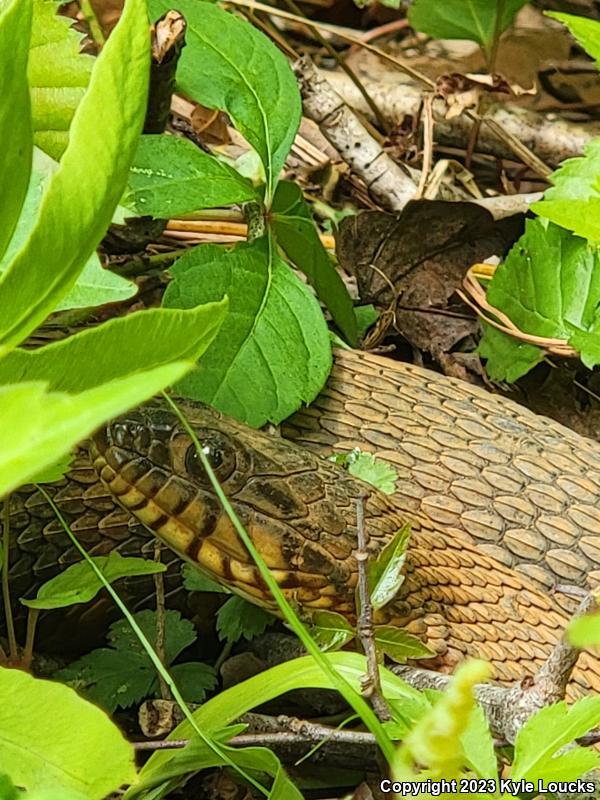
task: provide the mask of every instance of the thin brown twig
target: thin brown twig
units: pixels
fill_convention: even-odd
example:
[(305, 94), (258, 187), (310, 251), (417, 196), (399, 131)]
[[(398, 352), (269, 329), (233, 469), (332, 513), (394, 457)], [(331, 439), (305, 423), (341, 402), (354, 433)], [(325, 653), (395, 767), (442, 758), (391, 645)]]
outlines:
[[(166, 667), (166, 650), (165, 646), (166, 632), (166, 617), (165, 600), (164, 579), (163, 572), (153, 574), (156, 597), (156, 652), (162, 664)], [(161, 673), (158, 676), (161, 695), (162, 700), (172, 700), (173, 698), (168, 686)], [(162, 563), (162, 543), (156, 538), (154, 548), (154, 561), (158, 563)]]
[(9, 511), (10, 503), (10, 494), (4, 498), (3, 505), (3, 532), (2, 543), (3, 547), (2, 558), (2, 573), (1, 577), (2, 591), (10, 658), (17, 660), (18, 652), (11, 601), (9, 576), (10, 530), (10, 515)]

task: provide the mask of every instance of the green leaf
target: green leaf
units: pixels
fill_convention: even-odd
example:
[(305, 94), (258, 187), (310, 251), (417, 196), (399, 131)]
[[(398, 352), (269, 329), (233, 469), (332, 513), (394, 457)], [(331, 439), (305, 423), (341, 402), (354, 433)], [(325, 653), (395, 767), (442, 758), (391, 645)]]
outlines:
[(468, 39), (476, 42), (489, 54), (496, 35), (501, 33), (510, 25), (519, 9), (525, 5), (528, 0), (463, 0), (446, 0), (442, 3), (437, 0), (415, 0), (409, 11), (409, 22), (414, 29), (436, 38), (447, 39)]
[(30, 482), (37, 484), (54, 483), (62, 479), (66, 474), (68, 472), (73, 459), (73, 455), (69, 453), (64, 455), (58, 460), (43, 470), (32, 477)]
[(435, 654), (421, 642), (418, 638), (395, 626), (376, 626), (374, 634), (377, 647), (393, 660), (399, 663), (403, 663), (408, 659), (432, 658)]
[(207, 403), (256, 428), (268, 421), (277, 423), (298, 409), (301, 404), (311, 402), (322, 388), (331, 366), (331, 352), (326, 325), (318, 304), (307, 288), (274, 252), (268, 237), (230, 247), (205, 244), (184, 255), (172, 268), (173, 279), (167, 288), (163, 302), (164, 306), (184, 308), (229, 295), (230, 311), (214, 342), (203, 357), (201, 371), (178, 384), (177, 390), (184, 395)]
[(591, 614), (574, 619), (570, 624), (568, 628), (568, 633), (570, 641), (574, 646), (583, 648), (600, 644), (600, 614)]
[(159, 367), (177, 359), (197, 360), (213, 340), (227, 312), (227, 300), (187, 310), (149, 309), (111, 320), (70, 337), (36, 350), (16, 349), (0, 360), (0, 383), (40, 380), (47, 382), (50, 389), (57, 391), (79, 392), (144, 369)]
[[(0, 306), (3, 310), (0, 326), (0, 344), (17, 345), (42, 321), (74, 283), (83, 266), (104, 235), (123, 190), (145, 114), (149, 67), (149, 33), (144, 0), (127, 0), (122, 16), (95, 63), (88, 90), (77, 109), (71, 126), (69, 142), (58, 169), (50, 179), (42, 201), (39, 218), (26, 243), (0, 278)], [(103, 118), (102, 136), (98, 135), (98, 119)]]
[(561, 749), (596, 726), (600, 723), (600, 697), (583, 697), (570, 707), (563, 701), (541, 709), (523, 725), (516, 736), (511, 778), (515, 780), (525, 779), (536, 782), (539, 778), (546, 781), (574, 780), (589, 770), (600, 766), (600, 755), (593, 750), (576, 747), (559, 754)]
[[(284, 56), (269, 39), (246, 22), (224, 11), (215, 5), (195, 0), (179, 0), (177, 8), (187, 19), (186, 47), (182, 53), (177, 70), (177, 85), (182, 92), (205, 106), (227, 111), (236, 127), (258, 153), (265, 170), (267, 183), (267, 202), (271, 196), (298, 128), (301, 116), (301, 101), (296, 81)], [(170, 0), (149, 0), (151, 17), (156, 18), (171, 8)]]
[[(583, 362), (590, 367), (597, 363), (598, 348), (596, 336), (600, 331), (600, 251), (597, 247), (553, 224), (535, 219), (527, 221), (525, 233), (512, 248), (505, 261), (496, 270), (487, 292), (487, 301), (494, 307), (505, 313), (522, 332), (543, 337), (563, 339), (575, 346), (575, 340), (581, 348), (580, 353)], [(507, 361), (507, 351), (501, 352), (498, 363), (487, 328), (482, 352), (491, 353), (492, 369), (501, 372)], [(595, 334), (591, 339), (581, 334)]]
[[(56, 311), (72, 308), (97, 306), (105, 303), (122, 301), (134, 295), (137, 291), (137, 285), (102, 267), (98, 255), (94, 252), (89, 257), (75, 284), (65, 296), (60, 299), (52, 310)], [(36, 147), (33, 156), (33, 165), (26, 196), (14, 235), (6, 252), (0, 262), (0, 273), (4, 271), (25, 243), (38, 218), (45, 188), (50, 178), (58, 168), (58, 163)]]
[(28, 482), (43, 469), (54, 463), (57, 458), (69, 452), (80, 441), (89, 435), (105, 421), (144, 401), (179, 378), (190, 366), (189, 362), (175, 362), (160, 367), (107, 383), (76, 395), (46, 392), (44, 383), (25, 383), (0, 387), (0, 428), (2, 439), (0, 450), (0, 497)]
[(509, 335), (486, 323), (482, 323), (484, 334), (477, 349), (478, 353), (483, 359), (487, 359), (486, 371), (491, 380), (498, 381), (505, 381), (512, 383), (525, 374), (544, 359), (544, 351), (540, 348), (523, 342)]
[(56, 13), (60, 4), (51, 0), (33, 0), (33, 20), (31, 46), (29, 57), (28, 74), (32, 100), (34, 139), (37, 146), (57, 160), (62, 156), (69, 139), (69, 127), (76, 109), (84, 95), (89, 82), (94, 60), (90, 55), (80, 52), (83, 35), (72, 27), (72, 20), (61, 16)]
[(202, 662), (191, 662), (174, 665), (170, 671), (173, 678), (179, 690), (187, 702), (194, 703), (204, 702), (207, 692), (213, 690), (217, 684), (217, 676), (214, 668)]
[(391, 467), (387, 463), (367, 452), (363, 452), (358, 447), (347, 453), (333, 455), (331, 461), (347, 468), (350, 474), (362, 480), (387, 494), (393, 494), (396, 490), (397, 471)]
[(359, 339), (363, 339), (368, 331), (378, 319), (380, 315), (379, 313), (372, 304), (366, 304), (368, 305), (356, 306), (354, 309), (357, 325), (357, 332)]
[(193, 212), (199, 209), (228, 205), (260, 199), (251, 182), (231, 167), (203, 151), (189, 140), (169, 135), (146, 135), (141, 138), (131, 170), (125, 204), (140, 215), (168, 218)]
[(600, 22), (580, 16), (556, 12), (546, 12), (547, 16), (554, 18), (566, 25), (572, 34), (586, 51), (591, 56), (595, 59), (597, 67), (600, 69)]
[(217, 630), (220, 638), (229, 643), (234, 643), (242, 637), (249, 640), (262, 633), (268, 626), (274, 622), (274, 617), (259, 607), (252, 604), (240, 597), (235, 596), (228, 599), (219, 610), (217, 614)]
[(183, 583), (184, 587), (187, 591), (208, 592), (222, 594), (231, 594), (231, 592), (227, 587), (223, 586), (205, 575), (198, 569), (194, 565), (186, 563), (182, 568)]
[(463, 748), (466, 766), (479, 777), (485, 779), (497, 780), (498, 776), (497, 759), (490, 727), (481, 706), (475, 705), (471, 712), (467, 727), (460, 736), (460, 741)]
[[(309, 656), (280, 664), (212, 697), (201, 708), (194, 712), (194, 717), (198, 725), (208, 733), (219, 730), (248, 711), (290, 691), (301, 688), (333, 688), (331, 677)], [(429, 704), (425, 697), (388, 670), (380, 666), (382, 692), (388, 701), (400, 703), (408, 716), (417, 717)], [(152, 755), (141, 771), (139, 783), (126, 792), (124, 800), (131, 800), (140, 796), (147, 787), (155, 785), (165, 773), (171, 762), (182, 754), (163, 751)], [(360, 691), (361, 682), (366, 670), (365, 658), (357, 653), (339, 652), (323, 655), (343, 678)], [(185, 720), (166, 739), (189, 739), (193, 733), (190, 723)]]
[[(22, 603), (29, 608), (44, 609), (61, 608), (76, 604), (90, 602), (104, 587), (87, 561), (73, 564), (54, 578), (43, 584), (38, 591), (35, 600), (20, 599)], [(108, 556), (95, 557), (92, 559), (100, 569), (107, 581), (111, 583), (123, 577), (161, 573), (166, 570), (166, 565), (142, 558), (124, 557), (113, 550)]]
[(357, 346), (357, 323), (352, 302), (345, 285), (335, 268), (332, 260), (322, 245), (309, 208), (298, 185), (288, 181), (280, 181), (275, 192), (270, 218), (270, 222), (277, 241), (292, 263), (305, 274), (322, 302), (326, 305), (335, 323), (352, 346)]
[[(63, 788), (67, 792), (79, 792), (90, 800), (100, 800), (126, 783), (133, 783), (136, 779), (133, 748), (103, 712), (81, 698), (72, 690), (60, 684), (33, 678), (23, 671), (0, 668), (0, 696), (18, 698), (18, 702), (0, 703), (0, 764), (15, 784), (29, 790), (39, 790), (49, 787)], [(54, 724), (43, 724), (42, 719), (46, 721)]]
[[(164, 620), (165, 637), (164, 648), (167, 665), (171, 664), (181, 652), (196, 641), (197, 635), (193, 623), (189, 620), (183, 618), (179, 612), (172, 610), (166, 610)], [(111, 624), (108, 639), (109, 643), (116, 649), (126, 652), (138, 652), (146, 655), (143, 647), (127, 620), (120, 620)], [(135, 614), (134, 618), (153, 647), (156, 647), (157, 633), (157, 626), (156, 611), (145, 610)], [(148, 663), (151, 668), (151, 663), (148, 659)]]
[(27, 190), (31, 165), (32, 131), (30, 100), (26, 76), (31, 26), (31, 4), (25, 0), (11, 0), (0, 6), (0, 74), (2, 78), (2, 100), (0, 107), (0, 185), (3, 189), (0, 193), (0, 260), (13, 234)]
[(338, 650), (350, 641), (356, 636), (356, 632), (347, 620), (341, 615), (337, 613), (329, 611), (313, 611), (310, 616), (311, 626), (309, 630), (310, 634), (321, 650), (326, 651)]
[(54, 677), (69, 684), (91, 701), (101, 706), (111, 714), (118, 708), (126, 708), (141, 702), (151, 694), (155, 679), (155, 672), (146, 655), (138, 652), (102, 648), (93, 651), (67, 667), (57, 672)]
[(571, 231), (578, 235), (600, 243), (600, 139), (593, 139), (584, 147), (584, 156), (565, 160), (551, 178), (554, 185), (545, 191), (544, 199), (530, 206), (534, 212)]
[(408, 522), (397, 532), (380, 553), (375, 561), (368, 565), (369, 584), (371, 588), (370, 597), (370, 603), (375, 610), (382, 608), (395, 597), (404, 580), (403, 572), (411, 530), (410, 524)]

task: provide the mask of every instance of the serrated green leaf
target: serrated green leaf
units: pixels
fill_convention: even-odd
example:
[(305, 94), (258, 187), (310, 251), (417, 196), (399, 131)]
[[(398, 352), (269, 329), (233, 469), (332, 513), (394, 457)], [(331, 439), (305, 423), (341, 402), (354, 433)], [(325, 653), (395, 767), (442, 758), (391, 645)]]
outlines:
[(564, 701), (543, 708), (527, 721), (519, 731), (515, 741), (514, 758), (511, 773), (512, 780), (526, 779), (536, 782), (539, 778), (545, 781), (558, 780), (574, 780), (590, 769), (600, 766), (600, 755), (593, 750), (576, 747), (560, 754), (561, 749), (589, 731), (600, 723), (600, 696), (582, 698), (569, 707)]
[(531, 209), (536, 213), (567, 229), (572, 231), (578, 235), (600, 243), (600, 139), (594, 139), (586, 144), (583, 156), (564, 160), (560, 167), (551, 177), (553, 186), (547, 189), (542, 200), (532, 205)]
[[(137, 291), (137, 285), (102, 267), (98, 256), (94, 251), (87, 261), (75, 284), (67, 294), (58, 301), (53, 311), (82, 307), (89, 307), (111, 302), (118, 302), (133, 296)], [(58, 168), (58, 163), (38, 148), (34, 148), (33, 163), (28, 189), (16, 229), (4, 257), (0, 259), (0, 273), (4, 271), (24, 244), (37, 220), (45, 188), (50, 178)]]
[(557, 12), (546, 12), (547, 16), (554, 18), (566, 25), (572, 34), (586, 51), (591, 56), (595, 59), (597, 67), (600, 69), (600, 22), (580, 16), (573, 15)]
[[(0, 668), (0, 696), (18, 698), (18, 702), (7, 702), (0, 704), (0, 764), (15, 784), (32, 791), (54, 786), (63, 788), (67, 797), (68, 792), (78, 791), (90, 800), (100, 800), (118, 789), (121, 785), (136, 782), (133, 748), (103, 712), (77, 695), (72, 689), (54, 682), (35, 679), (23, 671)], [(45, 719), (54, 724), (40, 724), (41, 709)]]
[(277, 241), (292, 263), (305, 274), (322, 302), (326, 305), (334, 321), (350, 345), (357, 346), (357, 323), (351, 298), (329, 255), (322, 245), (309, 208), (298, 185), (288, 181), (280, 181), (277, 186), (269, 219)]
[[(167, 609), (164, 616), (164, 646), (165, 658), (167, 665), (171, 664), (183, 650), (195, 642), (198, 637), (193, 624), (190, 620), (182, 618), (181, 614), (175, 610)], [(118, 620), (111, 625), (107, 639), (113, 648), (124, 652), (138, 652), (145, 655), (144, 649), (127, 620)], [(156, 647), (157, 633), (157, 625), (156, 612), (151, 610), (145, 610), (135, 613), (134, 618), (153, 647)], [(148, 659), (148, 666), (153, 667)]]
[(322, 651), (334, 651), (339, 649), (349, 642), (356, 636), (356, 632), (347, 620), (341, 615), (337, 613), (329, 611), (313, 611), (310, 616), (311, 627), (309, 631), (312, 637)]
[(93, 651), (67, 667), (57, 672), (54, 677), (69, 684), (85, 695), (87, 699), (102, 706), (107, 712), (112, 713), (118, 708), (127, 708), (142, 701), (150, 695), (155, 681), (155, 672), (146, 655), (139, 652), (102, 648)]
[(528, 0), (463, 0), (446, 0), (442, 3), (437, 0), (415, 0), (409, 11), (409, 22), (414, 29), (436, 38), (447, 39), (468, 39), (476, 42), (488, 53), (496, 35), (503, 32), (511, 23), (519, 9), (525, 5)]
[(169, 135), (146, 135), (141, 137), (131, 170), (124, 204), (140, 215), (148, 215), (159, 218), (168, 218), (189, 213), (201, 209), (246, 202), (260, 199), (251, 182), (231, 167), (201, 150), (189, 140)]
[(375, 561), (370, 562), (368, 566), (370, 593), (370, 602), (374, 610), (382, 608), (394, 598), (404, 581), (403, 571), (406, 559), (407, 549), (410, 537), (411, 528), (408, 522), (397, 532), (380, 553)]
[(0, 361), (0, 383), (43, 380), (54, 391), (78, 392), (90, 389), (111, 380), (119, 379), (142, 369), (161, 366), (177, 358), (195, 360), (199, 358), (214, 339), (227, 311), (227, 300), (187, 310), (149, 309), (107, 321), (100, 326), (84, 330), (75, 335), (36, 350), (14, 349)]
[[(104, 234), (123, 191), (145, 114), (149, 69), (149, 31), (144, 0), (127, 0), (122, 16), (95, 63), (89, 87), (75, 113), (69, 135), (69, 142), (58, 169), (50, 179), (41, 204), (39, 217), (26, 243), (0, 277), (0, 306), (3, 310), (0, 326), (0, 344), (14, 346), (24, 339), (56, 306), (58, 302), (74, 284), (78, 275)], [(101, 116), (104, 120), (102, 136), (98, 136), (98, 120)]]
[[(186, 46), (180, 58), (177, 74), (177, 85), (182, 92), (209, 108), (217, 108), (228, 112), (237, 128), (258, 153), (264, 166), (267, 182), (267, 200), (271, 196), (299, 125), (301, 114), (300, 96), (294, 76), (285, 58), (272, 42), (248, 23), (224, 11), (215, 5), (197, 0), (180, 0), (177, 7), (187, 20)], [(152, 17), (156, 18), (171, 8), (170, 0), (150, 0), (149, 6)]]
[(524, 375), (544, 359), (544, 351), (540, 348), (523, 342), (509, 335), (486, 323), (482, 323), (484, 334), (478, 346), (477, 351), (482, 358), (487, 360), (486, 371), (490, 379), (497, 381), (505, 381), (512, 383)]
[[(487, 292), (487, 299), (490, 305), (505, 313), (522, 332), (543, 337), (563, 339), (574, 345), (574, 336), (580, 347), (581, 359), (589, 366), (598, 363), (595, 359), (598, 350), (596, 336), (600, 331), (600, 248), (553, 224), (536, 219), (527, 221), (525, 233), (512, 248), (505, 261), (496, 270)], [(505, 371), (508, 357), (506, 348), (497, 354), (493, 345), (499, 341), (499, 337), (487, 328), (481, 352), (488, 353), (494, 375)], [(528, 359), (528, 351), (520, 353)], [(581, 334), (595, 334), (591, 338)]]
[(231, 591), (226, 587), (218, 583), (205, 575), (191, 564), (185, 563), (182, 568), (183, 584), (186, 591), (207, 592), (225, 594), (231, 594)]
[(498, 780), (497, 758), (489, 723), (481, 706), (475, 705), (471, 712), (467, 727), (460, 736), (460, 741), (463, 748), (466, 766), (480, 778), (492, 780)]
[(94, 60), (90, 55), (80, 52), (83, 35), (72, 27), (72, 20), (56, 14), (60, 3), (50, 0), (33, 0), (33, 17), (32, 36), (28, 70), (28, 76), (31, 89), (34, 135), (35, 144), (55, 159), (59, 159), (66, 148), (69, 138), (69, 127), (76, 109), (82, 99), (89, 82)]
[(393, 494), (396, 489), (397, 471), (391, 467), (387, 463), (367, 452), (363, 452), (358, 447), (347, 453), (334, 455), (331, 460), (338, 464), (347, 468), (350, 474), (366, 482), (387, 494)]
[(164, 295), (163, 304), (168, 307), (184, 308), (228, 295), (230, 304), (229, 313), (214, 342), (202, 358), (202, 371), (178, 384), (177, 390), (185, 396), (208, 403), (250, 425), (257, 427), (268, 421), (277, 423), (298, 409), (301, 404), (311, 402), (322, 388), (331, 367), (331, 352), (326, 325), (318, 304), (307, 288), (274, 252), (270, 240), (264, 238), (231, 247), (203, 245), (184, 255), (171, 269), (173, 278)]
[(0, 497), (28, 482), (43, 469), (54, 463), (58, 457), (65, 454), (108, 419), (147, 399), (179, 378), (190, 368), (190, 362), (176, 362), (113, 381), (75, 395), (47, 391), (43, 383), (24, 383), (0, 387)]
[(395, 626), (386, 626), (382, 625), (375, 627), (374, 634), (376, 646), (392, 659), (398, 663), (404, 663), (408, 659), (432, 658), (435, 654), (421, 642), (418, 638)]
[(170, 670), (171, 675), (186, 702), (193, 702), (198, 703), (204, 701), (207, 693), (215, 688), (217, 683), (217, 676), (214, 668), (202, 662), (191, 662), (174, 665)]
[[(64, 608), (71, 605), (89, 602), (105, 587), (86, 560), (72, 565), (55, 577), (42, 585), (39, 589), (35, 599), (21, 599), (22, 603), (29, 608), (44, 609)], [(163, 564), (142, 558), (124, 557), (113, 550), (108, 556), (94, 557), (93, 560), (102, 572), (106, 580), (111, 583), (123, 577), (153, 574), (164, 572), (167, 567)]]
[(31, 165), (32, 131), (30, 99), (26, 76), (31, 27), (31, 4), (25, 0), (12, 0), (0, 6), (0, 74), (2, 78), (2, 100), (0, 107), (0, 186), (4, 188), (0, 192), (0, 260), (3, 255), (14, 232), (27, 190)]
[(220, 638), (233, 644), (242, 637), (249, 640), (262, 633), (274, 621), (274, 617), (262, 609), (237, 596), (233, 596), (226, 601), (217, 613), (217, 630)]

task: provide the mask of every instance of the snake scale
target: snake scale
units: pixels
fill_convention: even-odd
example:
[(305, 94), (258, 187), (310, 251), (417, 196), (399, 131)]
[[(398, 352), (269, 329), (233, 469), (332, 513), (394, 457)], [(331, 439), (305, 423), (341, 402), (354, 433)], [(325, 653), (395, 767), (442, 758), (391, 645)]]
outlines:
[[(365, 509), (370, 551), (376, 554), (406, 520), (413, 524), (404, 583), (395, 599), (378, 612), (378, 621), (404, 625), (435, 651), (434, 667), (448, 670), (468, 654), (488, 658), (499, 681), (516, 681), (539, 666), (562, 632), (577, 600), (564, 588), (595, 586), (600, 574), (600, 446), (547, 419), (471, 385), (419, 368), (364, 353), (338, 350), (330, 380), (315, 402), (282, 425), (284, 439), (249, 429), (200, 405), (184, 404), (184, 410), (198, 434), (233, 505), (278, 582), (289, 597), (306, 608), (328, 608), (353, 618), (356, 577), (356, 499), (366, 486), (321, 456), (358, 446), (388, 461), (398, 471), (397, 492), (392, 498), (370, 488)], [(91, 449), (92, 465), (80, 454), (68, 478), (54, 488), (54, 497), (82, 542), (94, 553), (117, 548), (126, 554), (153, 547), (140, 521), (179, 554), (254, 602), (273, 607), (262, 579), (210, 488), (189, 437), (171, 411), (152, 403), (117, 420), (95, 436)], [(52, 512), (33, 489), (26, 488), (11, 497), (11, 577), (21, 594), (33, 574), (37, 583), (73, 557)], [(584, 652), (573, 678), (580, 689), (600, 689), (600, 662)]]

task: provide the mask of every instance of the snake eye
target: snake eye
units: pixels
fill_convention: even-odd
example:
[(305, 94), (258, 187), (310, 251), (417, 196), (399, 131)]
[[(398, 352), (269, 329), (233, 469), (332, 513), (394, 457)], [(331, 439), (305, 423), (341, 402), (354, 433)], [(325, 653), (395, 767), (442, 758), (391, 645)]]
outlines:
[[(222, 482), (226, 481), (234, 471), (236, 464), (235, 451), (231, 443), (222, 436), (214, 432), (209, 432), (204, 435), (199, 435), (201, 447), (218, 479)], [(211, 484), (205, 471), (195, 445), (191, 444), (186, 451), (185, 460), (185, 466), (189, 473), (206, 484)]]

